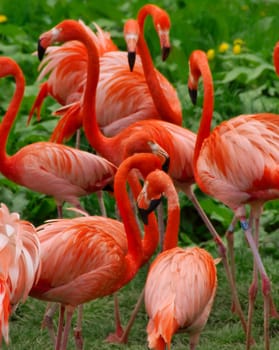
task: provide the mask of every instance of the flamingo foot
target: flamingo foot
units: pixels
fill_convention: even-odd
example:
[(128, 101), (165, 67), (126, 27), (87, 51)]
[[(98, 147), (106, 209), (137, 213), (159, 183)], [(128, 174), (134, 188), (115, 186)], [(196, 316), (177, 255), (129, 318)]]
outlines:
[(127, 340), (126, 336), (124, 339), (123, 337), (118, 335), (115, 333), (110, 333), (106, 339), (106, 342), (110, 343), (119, 344), (127, 344)]
[(270, 315), (272, 318), (279, 319), (279, 314), (277, 310), (273, 300), (271, 296), (270, 297)]
[(106, 339), (106, 342), (110, 343), (121, 344), (127, 344), (127, 340), (128, 340), (124, 333), (124, 331), (122, 327), (120, 325), (115, 332), (108, 335)]

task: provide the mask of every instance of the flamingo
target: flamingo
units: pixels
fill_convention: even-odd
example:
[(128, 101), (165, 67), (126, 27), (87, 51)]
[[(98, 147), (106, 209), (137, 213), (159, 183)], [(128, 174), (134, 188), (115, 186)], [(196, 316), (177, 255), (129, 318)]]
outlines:
[(217, 286), (217, 274), (215, 265), (218, 259), (214, 260), (212, 256), (204, 249), (193, 247), (182, 248), (177, 246), (180, 217), (180, 209), (178, 196), (172, 181), (168, 174), (157, 169), (146, 177), (144, 186), (138, 198), (138, 205), (142, 213), (149, 213), (149, 207), (158, 197), (164, 195), (168, 200), (168, 215), (163, 252), (158, 255), (150, 266), (145, 286), (145, 292), (144, 296), (146, 311), (149, 317), (147, 328), (148, 344), (150, 349), (170, 349), (172, 337), (176, 332), (188, 332), (190, 336), (190, 350), (194, 350), (198, 343), (201, 332), (207, 321), (213, 305)]
[(25, 82), (23, 74), (20, 68), (15, 61), (7, 57), (0, 57), (0, 78), (12, 75), (16, 82), (16, 88), (8, 109), (0, 125), (0, 136), (1, 140), (0, 151), (0, 170), (2, 174), (12, 181), (31, 190), (46, 194), (54, 197), (58, 208), (58, 215), (62, 216), (62, 205), (65, 200), (80, 209), (79, 197), (98, 191), (112, 184), (117, 167), (102, 157), (83, 151), (62, 145), (56, 144), (49, 142), (38, 142), (25, 146), (12, 156), (7, 155), (5, 150), (8, 136), (20, 106), (24, 93)]
[(0, 316), (0, 347), (1, 345), (3, 336), (6, 343), (9, 344), (9, 316), (13, 313), (20, 302), (24, 302), (27, 298), (35, 279), (39, 277), (40, 255), (40, 243), (34, 226), (28, 221), (21, 220), (18, 213), (11, 213), (5, 204), (1, 202), (0, 209), (0, 260), (0, 307), (1, 311)]
[[(88, 73), (82, 108), (83, 121), (83, 125), (86, 137), (93, 148), (104, 157), (117, 166), (119, 166), (124, 159), (135, 153), (142, 152), (154, 152), (150, 147), (150, 141), (154, 142), (167, 152), (170, 158), (169, 173), (174, 181), (178, 189), (182, 190), (192, 202), (211, 233), (218, 246), (219, 250), (231, 289), (234, 303), (242, 323), (244, 329), (246, 330), (246, 322), (240, 304), (226, 256), (226, 249), (220, 237), (211, 223), (197, 200), (192, 187), (194, 183), (193, 157), (196, 139), (196, 135), (187, 129), (165, 121), (157, 120), (145, 120), (136, 122), (132, 124), (113, 137), (106, 137), (100, 130), (96, 118), (95, 104), (96, 98), (96, 89), (98, 81), (98, 75), (99, 61), (94, 42), (90, 38), (84, 29), (77, 21), (71, 20), (64, 20), (52, 29), (42, 34), (39, 39), (38, 48), (39, 58), (42, 58), (46, 48), (56, 42), (66, 42), (70, 40), (78, 40), (84, 43), (87, 48), (89, 57), (88, 64)], [(94, 76), (90, 73), (94, 71)]]
[[(254, 268), (253, 279), (249, 292), (249, 304), (246, 340), (246, 349), (250, 349), (251, 325), (255, 299), (258, 287), (257, 270), (261, 276), (264, 305), (264, 334), (265, 350), (269, 350), (269, 316), (271, 311), (272, 315), (278, 317), (276, 310), (271, 297), (271, 283), (261, 259), (258, 249), (259, 229), (260, 218), (265, 202), (279, 197), (279, 116), (271, 113), (263, 113), (239, 116), (223, 122), (211, 131), (210, 127), (213, 114), (213, 87), (211, 74), (206, 55), (202, 50), (196, 50), (191, 55), (189, 61), (190, 72), (188, 84), (190, 93), (195, 103), (199, 78), (203, 77), (204, 93), (204, 100), (200, 126), (198, 132), (194, 155), (194, 171), (196, 181), (201, 190), (222, 202), (234, 211), (234, 224), (239, 220), (254, 257)], [(247, 222), (245, 207), (247, 203), (250, 207), (250, 218)], [(253, 225), (255, 229), (254, 238), (252, 233)]]
[[(175, 89), (167, 79), (158, 71), (154, 68), (151, 56), (143, 36), (144, 24), (147, 15), (151, 15), (160, 40), (163, 61), (168, 55), (170, 46), (168, 37), (170, 25), (169, 15), (162, 9), (155, 5), (147, 4), (141, 8), (138, 14), (138, 20), (140, 24), (134, 39), (140, 38), (138, 51), (141, 56), (135, 63), (133, 73), (129, 72), (127, 61), (127, 52), (112, 50), (99, 52), (99, 44), (92, 32), (84, 25), (88, 33), (97, 46), (100, 63), (100, 76), (96, 98), (97, 102), (96, 106), (97, 120), (100, 127), (105, 135), (112, 136), (119, 132), (132, 123), (138, 120), (149, 119), (163, 119), (178, 125), (182, 125), (182, 108)], [(69, 75), (69, 83), (73, 87), (71, 73), (74, 66), (71, 62), (77, 60), (87, 61), (87, 52), (82, 44), (71, 41), (51, 51), (51, 57), (47, 56), (41, 63), (47, 64), (41, 73), (40, 78), (44, 76), (54, 67), (51, 76), (51, 81), (47, 82), (49, 92), (59, 90), (62, 80), (56, 71), (63, 72), (63, 79), (67, 80)], [(53, 133), (51, 140), (58, 142), (68, 139), (76, 130), (82, 126), (82, 114), (80, 110), (83, 96), (74, 92), (66, 98), (74, 103), (61, 108), (57, 113), (63, 115)], [(80, 90), (84, 91), (87, 73), (86, 66), (83, 65), (78, 72), (80, 82), (75, 84)], [(42, 99), (39, 99), (31, 110), (29, 120), (35, 108), (39, 109)], [(130, 39), (129, 26), (124, 25), (124, 36)], [(63, 60), (70, 63), (65, 65)], [(67, 101), (64, 97), (61, 102)], [(74, 49), (76, 44), (78, 49)]]
[[(116, 200), (123, 223), (116, 220), (100, 216), (69, 219), (58, 219), (49, 221), (37, 228), (42, 250), (41, 257), (41, 272), (40, 277), (31, 290), (30, 296), (44, 300), (61, 303), (61, 309), (56, 346), (58, 350), (61, 340), (64, 308), (67, 312), (67, 316), (61, 349), (66, 349), (67, 340), (73, 312), (77, 306), (100, 297), (112, 294), (130, 281), (135, 275), (140, 267), (150, 259), (158, 244), (158, 232), (154, 215), (146, 228), (142, 239), (129, 199), (126, 187), (126, 183), (130, 170), (135, 168), (139, 170), (143, 178), (151, 171), (162, 166), (162, 159), (152, 154), (137, 154), (125, 160), (119, 168), (115, 176), (115, 187), (114, 191)], [(139, 187), (133, 187), (134, 194), (139, 194)], [(83, 346), (79, 343), (79, 349)]]

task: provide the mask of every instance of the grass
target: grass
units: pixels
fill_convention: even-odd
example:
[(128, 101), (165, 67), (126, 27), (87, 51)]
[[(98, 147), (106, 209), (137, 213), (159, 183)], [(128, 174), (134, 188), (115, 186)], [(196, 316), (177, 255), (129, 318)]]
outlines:
[[(158, 41), (149, 19), (145, 28), (148, 33), (147, 41), (157, 67), (177, 88), (183, 108), (184, 125), (194, 131), (198, 128), (200, 118), (202, 93), (200, 94), (197, 106), (193, 107), (187, 94), (188, 58), (193, 49), (214, 50), (216, 56), (210, 62), (215, 84), (215, 104), (214, 125), (237, 114), (267, 111), (279, 113), (279, 80), (275, 75), (272, 63), (272, 50), (278, 38), (278, 1), (250, 0), (246, 1), (208, 0), (160, 0), (155, 2), (170, 12), (172, 23), (171, 36), (172, 50), (167, 62), (160, 62)], [(26, 122), (28, 113), (38, 91), (37, 73), (38, 61), (31, 53), (35, 51), (38, 35), (65, 18), (82, 18), (87, 25), (94, 21), (110, 32), (113, 39), (120, 48), (124, 49), (122, 29), (124, 18), (134, 17), (138, 10), (147, 1), (137, 0), (122, 3), (117, 0), (104, 0), (101, 7), (98, 1), (81, 0), (33, 0), (19, 1), (1, 0), (0, 5), (0, 14), (7, 15), (8, 21), (0, 24), (0, 54), (13, 57), (23, 69), (27, 83), (25, 97), (18, 117), (9, 139), (8, 151), (11, 155), (25, 144), (48, 139), (57, 121), (50, 114), (58, 106), (49, 98), (42, 109), (44, 118), (40, 123), (34, 122), (26, 129)], [(85, 349), (147, 349), (145, 328), (147, 323), (147, 317), (142, 307), (132, 330), (127, 347), (104, 343), (105, 336), (114, 329), (113, 302), (111, 296), (86, 304), (83, 324)], [(244, 349), (245, 338), (237, 317), (230, 312), (230, 295), (222, 264), (218, 264), (219, 285), (213, 309), (208, 322), (201, 336), (199, 350), (221, 349), (226, 350)], [(25, 304), (20, 305), (10, 321), (11, 350), (53, 349), (47, 331), (40, 328), (45, 306), (43, 302), (28, 298)], [(29, 220), (36, 225), (56, 216), (56, 208), (53, 199), (29, 191), (12, 183), (0, 175), (0, 202), (6, 203), (11, 210), (19, 212), (22, 218)], [(279, 277), (278, 273), (279, 245), (278, 241), (279, 229), (279, 200), (266, 204), (262, 220), (260, 244), (264, 264), (273, 283), (273, 296), (276, 304), (279, 300)], [(180, 196), (181, 210), (180, 245), (200, 244), (217, 256), (215, 247), (202, 223), (185, 196)], [(237, 280), (241, 303), (247, 313), (247, 295), (252, 273), (252, 258), (241, 232), (236, 233)], [(133, 281), (119, 292), (121, 315), (125, 325), (143, 285), (147, 268), (143, 268)], [(211, 198), (205, 196), (197, 190), (199, 200), (219, 232), (224, 232), (232, 217), (230, 210)], [(252, 350), (263, 350), (263, 307), (261, 295), (259, 291), (253, 323), (253, 333), (256, 343)], [(14, 88), (13, 80), (0, 79), (0, 115), (4, 114)], [(279, 320), (271, 320), (271, 349), (279, 349)], [(83, 206), (92, 214), (98, 214), (96, 197), (92, 195), (82, 199)], [(187, 349), (188, 336), (180, 334), (173, 337), (173, 350)], [(239, 55), (233, 54), (233, 43), (238, 37), (245, 42)], [(109, 215), (113, 216), (114, 204), (111, 198), (105, 197)], [(229, 43), (229, 49), (224, 54), (218, 51), (219, 45), (224, 42)], [(84, 149), (89, 150), (88, 145), (84, 137), (82, 143)], [(68, 349), (74, 349), (72, 338)], [(9, 348), (3, 343), (3, 349)]]

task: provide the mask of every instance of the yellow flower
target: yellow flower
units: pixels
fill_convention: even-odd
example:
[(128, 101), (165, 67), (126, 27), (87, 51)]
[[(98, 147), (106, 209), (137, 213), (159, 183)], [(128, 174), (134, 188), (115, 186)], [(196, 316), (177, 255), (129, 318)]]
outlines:
[(248, 11), (249, 10), (249, 6), (247, 5), (242, 5), (241, 8), (243, 11)]
[(245, 43), (242, 39), (238, 38), (236, 38), (233, 42), (234, 45), (238, 45), (243, 46), (245, 45)]
[(225, 42), (224, 42), (220, 44), (218, 48), (218, 51), (221, 53), (225, 53), (229, 48), (229, 44)]
[(236, 43), (233, 47), (233, 52), (235, 55), (240, 54), (241, 50), (241, 45), (237, 44)]
[(213, 60), (215, 56), (215, 50), (213, 49), (209, 49), (207, 52), (207, 56), (208, 60)]
[(0, 15), (0, 23), (3, 23), (7, 21), (7, 17), (5, 15), (1, 14)]

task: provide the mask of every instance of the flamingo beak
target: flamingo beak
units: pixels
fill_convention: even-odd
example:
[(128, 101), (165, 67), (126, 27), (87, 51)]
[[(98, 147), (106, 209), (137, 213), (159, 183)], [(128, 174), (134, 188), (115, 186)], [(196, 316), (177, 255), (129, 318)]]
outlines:
[(132, 73), (135, 64), (136, 56), (136, 52), (134, 51), (131, 52), (130, 50), (128, 53), (128, 61), (130, 70)]
[(196, 105), (197, 99), (197, 90), (195, 89), (191, 89), (193, 88), (188, 87), (188, 90), (190, 98), (193, 104)]
[(152, 199), (150, 202), (149, 207), (145, 209), (141, 208), (138, 207), (138, 212), (141, 219), (146, 226), (148, 223), (148, 217), (150, 213), (154, 211), (161, 202), (162, 198), (161, 196), (160, 198), (156, 199)]
[(37, 51), (39, 60), (41, 61), (43, 58), (46, 50), (41, 44), (41, 39), (39, 39), (38, 42)]
[(161, 50), (162, 57), (162, 61), (164, 61), (168, 58), (170, 51), (170, 47), (168, 46), (163, 46)]

